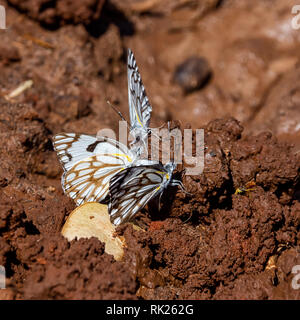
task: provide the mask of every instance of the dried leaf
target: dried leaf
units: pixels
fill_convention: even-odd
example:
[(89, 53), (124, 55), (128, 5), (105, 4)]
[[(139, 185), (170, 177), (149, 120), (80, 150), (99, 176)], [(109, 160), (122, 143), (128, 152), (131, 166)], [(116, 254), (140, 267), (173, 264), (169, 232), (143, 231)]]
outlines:
[(88, 202), (76, 208), (69, 216), (62, 230), (62, 235), (66, 237), (70, 241), (74, 239), (97, 237), (100, 241), (105, 243), (105, 252), (114, 256), (115, 260), (121, 260), (123, 256), (125, 243), (123, 239), (115, 235), (115, 226), (111, 223), (107, 208), (107, 205), (100, 204), (96, 202)]

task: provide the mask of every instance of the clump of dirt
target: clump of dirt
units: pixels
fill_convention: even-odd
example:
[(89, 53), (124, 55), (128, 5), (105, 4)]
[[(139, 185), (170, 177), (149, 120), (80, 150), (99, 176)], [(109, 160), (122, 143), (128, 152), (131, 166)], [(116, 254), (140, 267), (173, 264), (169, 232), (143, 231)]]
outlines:
[(1, 145), (1, 152), (5, 155), (1, 167), (1, 222), (0, 226), (1, 238), (1, 264), (5, 266), (15, 298), (38, 299), (60, 298), (65, 299), (130, 299), (135, 298), (136, 284), (135, 280), (126, 270), (121, 262), (116, 264), (112, 256), (104, 254), (104, 245), (96, 239), (74, 241), (69, 244), (60, 234), (66, 215), (75, 207), (71, 200), (63, 195), (60, 187), (47, 186), (43, 179), (39, 180), (36, 175), (52, 177), (58, 174), (59, 167), (55, 164), (52, 171), (50, 163), (58, 161), (53, 156), (52, 144), (50, 142), (50, 135), (43, 122), (32, 108), (26, 105), (2, 103), (1, 124), (1, 136), (6, 143)]
[(133, 299), (137, 299), (135, 294), (137, 284), (134, 278), (126, 267), (124, 267), (124, 263), (116, 262), (113, 257), (104, 253), (104, 245), (97, 238), (74, 240), (69, 243), (60, 235), (46, 237), (32, 236), (23, 246), (24, 255), (20, 258), (33, 270), (27, 278), (21, 291), (21, 295), (26, 299)]
[[(159, 2), (137, 1), (97, 1), (10, 1), (6, 2), (8, 30), (1, 30), (0, 61), (0, 134), (1, 138), (0, 193), (0, 264), (6, 268), (7, 290), (0, 290), (0, 299), (299, 299), (299, 291), (292, 287), (295, 275), (293, 267), (300, 264), (299, 255), (300, 198), (299, 115), (297, 80), (299, 76), (299, 32), (285, 27), (291, 18), (290, 9), (292, 2), (230, 1), (203, 1), (197, 6), (194, 1), (169, 1), (163, 8)], [(75, 207), (74, 202), (63, 194), (60, 181), (62, 170), (52, 146), (51, 137), (60, 131), (93, 134), (104, 128), (118, 129), (118, 118), (107, 104), (107, 100), (119, 108), (123, 115), (128, 116), (126, 61), (126, 51), (128, 47), (133, 49), (153, 110), (150, 126), (158, 127), (169, 120), (181, 120), (171, 122), (171, 127), (190, 128), (205, 128), (204, 172), (198, 175), (186, 175), (183, 166), (178, 166), (174, 178), (181, 179), (188, 193), (172, 187), (164, 192), (161, 211), (152, 203), (135, 216), (136, 221), (143, 230), (139, 231), (129, 223), (117, 228), (117, 232), (125, 237), (127, 245), (123, 261), (118, 262), (104, 252), (103, 244), (95, 238), (68, 241), (61, 236), (60, 231), (66, 219)], [(201, 57), (207, 61), (205, 74), (201, 68), (185, 70), (188, 79), (203, 79), (208, 70), (214, 77), (184, 94), (172, 80), (176, 67), (192, 56)], [(33, 80), (33, 86), (12, 99), (7, 95), (26, 80)]]
[[(74, 206), (71, 200), (64, 196), (59, 187), (48, 187), (41, 182), (37, 183), (36, 174), (55, 176), (53, 172), (46, 171), (50, 161), (56, 163), (49, 140), (50, 134), (45, 125), (31, 107), (25, 105), (2, 103), (1, 133), (8, 143), (0, 151), (5, 155), (1, 175), (2, 186), (1, 235), (1, 263), (7, 268), (15, 298), (37, 299), (131, 299), (137, 296), (146, 299), (154, 298), (187, 299), (207, 299), (222, 298), (222, 287), (226, 293), (230, 287), (241, 287), (247, 276), (260, 282), (260, 287), (234, 295), (232, 289), (223, 296), (243, 298), (272, 298), (292, 270), (275, 265), (273, 270), (282, 270), (274, 273), (267, 269), (269, 259), (274, 256), (281, 257), (282, 252), (297, 245), (300, 220), (300, 205), (294, 198), (293, 190), (299, 181), (298, 157), (290, 147), (278, 142), (269, 134), (242, 138), (242, 126), (234, 119), (212, 121), (205, 129), (206, 135), (205, 169), (202, 175), (182, 177), (189, 194), (178, 191), (176, 197), (172, 189), (166, 191), (165, 206), (162, 212), (144, 210), (137, 218), (142, 217), (146, 228), (142, 231), (136, 231), (128, 224), (119, 228), (119, 232), (125, 236), (127, 246), (124, 261), (116, 262), (113, 257), (104, 253), (103, 244), (96, 239), (73, 241), (69, 243), (59, 234), (66, 216)], [(256, 185), (244, 194), (234, 194), (235, 189), (250, 180), (254, 180)], [(280, 171), (283, 161), (286, 170)], [(273, 285), (268, 282), (264, 278), (272, 280)]]
[(80, 23), (89, 24), (100, 17), (102, 7), (106, 0), (65, 1), (66, 0), (41, 0), (35, 1), (29, 0), (25, 1), (13, 0), (8, 0), (8, 3), (33, 19), (38, 21), (48, 27), (56, 27), (68, 23), (72, 23), (76, 24)]
[[(146, 244), (151, 251), (147, 260), (139, 258), (143, 263), (138, 296), (148, 299), (160, 298), (199, 299), (229, 298), (221, 292), (230, 292), (230, 298), (252, 298), (256, 299), (277, 297), (277, 290), (282, 284), (284, 277), (280, 277), (275, 270), (279, 268), (276, 263), (270, 270), (267, 264), (272, 257), (277, 257), (290, 248), (295, 248), (299, 242), (300, 204), (294, 197), (295, 188), (299, 180), (299, 158), (289, 146), (280, 143), (268, 133), (242, 138), (241, 133), (242, 128), (235, 119), (213, 121), (206, 128), (206, 166), (202, 175), (184, 177), (183, 182), (192, 196), (179, 191), (174, 200), (168, 202), (168, 212), (155, 213), (155, 218), (173, 216), (178, 218), (167, 218), (163, 221), (148, 221), (149, 225), (148, 233), (124, 233), (127, 241), (137, 247), (132, 237), (142, 237), (144, 242), (147, 234), (147, 242), (143, 246), (144, 252)], [(242, 287), (248, 276), (252, 284), (256, 281), (260, 283), (259, 287), (239, 289), (235, 292), (234, 285)], [(236, 189), (251, 180), (255, 182), (252, 188), (241, 193), (235, 193)], [(300, 262), (300, 257), (294, 254), (295, 264)], [(149, 274), (153, 274), (153, 268), (155, 276), (149, 284)], [(289, 287), (287, 295), (292, 296), (293, 289)], [(291, 270), (285, 270), (286, 275), (290, 274)], [(145, 272), (145, 263), (149, 270)], [(211, 149), (215, 152), (212, 158)], [(248, 166), (243, 163), (247, 160)]]

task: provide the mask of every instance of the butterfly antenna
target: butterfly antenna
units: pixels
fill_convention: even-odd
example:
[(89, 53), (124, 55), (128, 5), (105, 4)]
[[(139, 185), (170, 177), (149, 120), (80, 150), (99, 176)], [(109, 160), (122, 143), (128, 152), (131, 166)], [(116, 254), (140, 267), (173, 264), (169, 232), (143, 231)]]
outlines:
[(122, 120), (127, 122), (128, 123), (126, 119), (124, 118), (122, 114), (116, 107), (111, 104), (109, 100), (107, 100), (108, 105), (111, 106), (114, 111), (120, 116)]

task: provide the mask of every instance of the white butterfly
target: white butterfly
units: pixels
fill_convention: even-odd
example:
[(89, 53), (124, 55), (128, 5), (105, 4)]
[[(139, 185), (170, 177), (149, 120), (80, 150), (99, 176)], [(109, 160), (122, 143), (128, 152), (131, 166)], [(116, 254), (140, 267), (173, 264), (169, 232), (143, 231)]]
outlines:
[(53, 140), (54, 149), (57, 153), (64, 170), (62, 177), (62, 185), (64, 192), (74, 199), (77, 205), (81, 205), (84, 202), (96, 201), (100, 202), (104, 200), (108, 194), (109, 182), (112, 177), (123, 169), (132, 165), (142, 165), (156, 162), (140, 159), (134, 150), (129, 150), (126, 146), (115, 140), (104, 137), (96, 137), (88, 135), (71, 133), (61, 133), (56, 135)]
[(168, 185), (179, 186), (184, 190), (182, 183), (178, 180), (172, 179), (173, 171), (177, 165), (171, 161), (164, 166), (160, 163), (154, 164), (149, 163), (144, 165), (134, 166), (129, 167), (121, 171), (117, 174), (113, 176), (110, 182), (109, 192), (110, 200), (108, 208), (112, 223), (118, 225), (127, 221), (128, 221), (152, 199), (159, 195), (160, 197)]
[(152, 164), (158, 162), (139, 159), (144, 147), (148, 136), (148, 128), (152, 108), (149, 104), (133, 53), (129, 49), (128, 54), (128, 81), (130, 118), (131, 126), (130, 130), (135, 139), (128, 150), (126, 146), (115, 140), (103, 137), (97, 137), (89, 135), (72, 133), (62, 133), (58, 134), (53, 137), (53, 144), (54, 148), (57, 153), (64, 170), (62, 177), (62, 185), (64, 192), (74, 199), (77, 205), (91, 201), (103, 201), (106, 197), (108, 193), (110, 179), (116, 174), (127, 167), (134, 165)]
[(150, 131), (149, 126), (151, 116), (152, 108), (147, 97), (146, 93), (137, 65), (135, 58), (131, 50), (128, 48), (128, 59), (127, 63), (128, 81), (128, 97), (129, 103), (130, 125), (130, 133), (134, 139), (132, 143), (134, 148), (140, 148), (141, 153), (143, 148), (147, 152), (147, 144), (148, 136)]

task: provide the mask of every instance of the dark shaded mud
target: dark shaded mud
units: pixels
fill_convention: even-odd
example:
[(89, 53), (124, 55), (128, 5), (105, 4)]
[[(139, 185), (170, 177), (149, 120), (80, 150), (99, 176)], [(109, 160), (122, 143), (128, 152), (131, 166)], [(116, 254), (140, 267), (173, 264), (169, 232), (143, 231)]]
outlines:
[[(203, 1), (197, 6), (192, 0), (179, 5), (179, 1), (167, 1), (164, 6), (155, 1), (1, 1), (7, 9), (7, 30), (0, 30), (0, 150), (1, 154), (0, 177), (0, 265), (6, 266), (7, 290), (0, 290), (1, 299), (300, 299), (299, 290), (293, 288), (293, 267), (300, 264), (299, 238), (300, 214), (300, 155), (299, 151), (300, 113), (298, 94), (300, 31), (290, 29), (292, 1)], [(162, 211), (150, 205), (137, 215), (136, 221), (145, 230), (138, 231), (128, 224), (118, 227), (118, 232), (125, 237), (127, 245), (123, 262), (118, 262), (104, 252), (104, 245), (95, 238), (68, 241), (59, 234), (63, 225), (76, 204), (62, 192), (60, 179), (62, 170), (52, 147), (51, 137), (60, 131), (94, 134), (102, 128), (118, 129), (118, 117), (107, 104), (108, 99), (128, 118), (126, 63), (126, 47), (133, 48), (153, 110), (151, 127), (161, 126), (168, 120), (182, 128), (205, 128), (205, 166), (202, 175), (188, 176), (180, 165), (175, 175), (180, 178), (189, 194), (175, 188), (168, 188), (162, 199)], [(29, 78), (33, 83), (32, 87), (12, 99), (7, 95)], [(200, 68), (179, 68), (192, 58), (207, 63)]]

